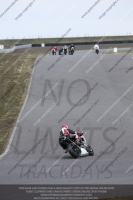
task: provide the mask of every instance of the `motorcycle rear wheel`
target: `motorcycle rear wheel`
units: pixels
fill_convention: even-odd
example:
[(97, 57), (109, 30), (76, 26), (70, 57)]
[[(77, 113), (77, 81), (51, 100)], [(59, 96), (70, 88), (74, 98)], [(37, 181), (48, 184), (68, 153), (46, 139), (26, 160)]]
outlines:
[(74, 158), (76, 158), (80, 157), (81, 152), (80, 148), (75, 145), (72, 144), (68, 146), (68, 151), (70, 155)]

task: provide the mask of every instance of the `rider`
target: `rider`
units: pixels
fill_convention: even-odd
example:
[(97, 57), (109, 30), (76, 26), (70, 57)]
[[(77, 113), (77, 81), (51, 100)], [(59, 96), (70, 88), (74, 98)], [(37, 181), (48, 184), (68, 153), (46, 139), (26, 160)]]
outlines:
[(52, 46), (51, 51), (53, 50), (57, 51), (57, 50), (56, 46)]
[(64, 53), (65, 49), (68, 53), (68, 47), (65, 45), (64, 44), (63, 51)]
[(94, 50), (98, 50), (97, 49), (99, 50), (99, 45), (96, 43), (94, 46)]
[(70, 51), (72, 47), (75, 51), (75, 46), (72, 44), (71, 43), (70, 49)]
[[(76, 131), (72, 131), (74, 130), (69, 129), (67, 125), (63, 125), (61, 128), (60, 132), (60, 136), (66, 136), (70, 134), (74, 134), (73, 135), (72, 137), (78, 140), (79, 136), (82, 136), (84, 134)], [(67, 148), (67, 145), (66, 144), (62, 144), (60, 141), (60, 137), (59, 140), (59, 142), (62, 147), (65, 151), (66, 154), (68, 152), (66, 148)]]

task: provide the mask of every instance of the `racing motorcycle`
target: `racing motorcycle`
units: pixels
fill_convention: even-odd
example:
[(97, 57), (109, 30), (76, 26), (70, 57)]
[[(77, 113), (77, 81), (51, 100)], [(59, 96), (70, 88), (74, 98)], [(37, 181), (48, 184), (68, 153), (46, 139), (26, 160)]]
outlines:
[(54, 49), (50, 50), (52, 51), (52, 55), (56, 55), (56, 50)]
[(64, 53), (66, 56), (67, 52), (67, 49), (64, 49)]
[(97, 49), (94, 51), (98, 54), (99, 53), (99, 49)]
[(74, 53), (74, 47), (72, 47), (69, 52), (69, 55), (73, 55)]
[(63, 52), (63, 48), (60, 48), (59, 50), (59, 54), (60, 56)]
[(89, 155), (89, 156), (93, 156), (94, 154), (94, 152), (92, 148), (87, 144), (86, 144), (84, 135), (80, 136), (77, 144), (77, 141), (75, 140), (75, 136), (73, 137), (69, 136), (71, 135), (69, 134), (66, 136), (60, 136), (59, 140), (60, 142), (61, 143), (67, 145), (67, 149), (69, 153), (73, 158), (77, 158)]

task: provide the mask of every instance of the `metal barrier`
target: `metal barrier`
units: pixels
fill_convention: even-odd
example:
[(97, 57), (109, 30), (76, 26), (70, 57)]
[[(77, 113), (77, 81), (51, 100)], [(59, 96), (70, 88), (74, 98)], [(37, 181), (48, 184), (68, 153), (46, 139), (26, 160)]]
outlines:
[(25, 44), (27, 45), (14, 46), (13, 48), (9, 49), (0, 49), (0, 53), (6, 53), (4, 54), (14, 52), (15, 50), (24, 48), (28, 48), (32, 47), (32, 44)]
[(66, 42), (58, 43), (59, 42), (55, 43), (46, 43), (45, 46), (52, 46), (56, 45), (56, 46), (71, 45), (71, 44), (78, 45), (93, 45), (97, 43), (102, 44), (118, 44), (129, 43), (133, 43), (133, 40), (127, 40), (126, 41), (124, 40), (119, 41), (121, 40), (115, 40), (117, 41), (114, 40), (112, 41), (103, 41), (97, 42), (99, 41), (91, 42), (71, 42), (67, 43), (69, 42), (64, 43)]

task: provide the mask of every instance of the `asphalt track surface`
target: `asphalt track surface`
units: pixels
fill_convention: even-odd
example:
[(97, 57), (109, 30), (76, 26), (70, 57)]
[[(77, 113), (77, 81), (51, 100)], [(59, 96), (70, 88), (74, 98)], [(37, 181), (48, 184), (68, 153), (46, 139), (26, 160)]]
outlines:
[[(83, 58), (87, 51), (78, 51), (73, 56), (67, 55), (62, 57), (58, 56), (47, 55), (42, 58), (34, 68), (27, 98), (24, 108), (20, 113), (19, 124), (17, 121), (13, 131), (14, 136), (9, 150), (7, 154), (0, 158), (0, 184), (90, 184), (133, 184), (133, 168), (126, 173), (127, 170), (133, 163), (132, 157), (133, 153), (133, 125), (132, 121), (133, 117), (133, 109), (130, 105), (133, 100), (133, 70), (126, 72), (133, 65), (132, 54), (126, 55), (112, 71), (108, 71), (126, 54), (108, 54), (101, 60), (87, 74), (86, 72), (104, 53), (97, 55), (92, 51)], [(63, 150), (58, 144), (59, 131), (62, 124), (66, 124), (72, 129), (77, 129), (86, 132), (86, 139), (94, 150), (95, 155), (91, 157), (88, 156), (77, 159), (73, 159), (69, 154), (64, 154)], [(83, 115), (98, 99), (99, 101), (81, 120), (79, 123), (74, 126), (75, 122), (83, 116)], [(88, 91), (90, 91), (82, 105), (74, 106)], [(114, 125), (112, 123), (130, 106), (130, 108)], [(109, 168), (102, 173), (100, 172), (111, 163), (117, 156), (117, 158)], [(54, 89), (49, 92), (49, 87), (46, 88), (46, 84), (50, 84)], [(115, 144), (111, 146), (111, 143), (120, 137)], [(72, 68), (80, 59), (80, 63), (71, 70)], [(103, 155), (102, 153), (110, 145), (110, 147)], [(126, 149), (124, 153), (120, 155), (124, 148)], [(29, 171), (31, 165), (35, 166)], [(94, 85), (95, 89), (90, 90)], [(55, 61), (55, 65), (51, 67)], [(120, 135), (125, 131), (124, 135)], [(44, 140), (41, 139), (45, 136)], [(62, 121), (58, 122), (63, 118)]]

